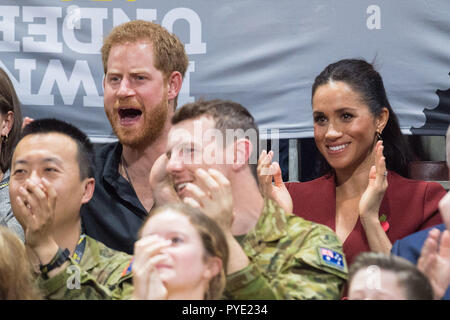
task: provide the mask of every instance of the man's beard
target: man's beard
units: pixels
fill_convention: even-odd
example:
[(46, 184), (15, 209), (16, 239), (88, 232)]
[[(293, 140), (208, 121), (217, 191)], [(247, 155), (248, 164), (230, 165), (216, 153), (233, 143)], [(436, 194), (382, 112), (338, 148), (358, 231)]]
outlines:
[(168, 104), (166, 96), (164, 96), (161, 102), (153, 108), (150, 112), (144, 109), (141, 116), (144, 124), (136, 130), (135, 128), (128, 128), (118, 125), (118, 121), (113, 121), (112, 117), (120, 117), (117, 113), (114, 115), (107, 114), (114, 131), (122, 145), (134, 148), (141, 148), (150, 145), (160, 137), (164, 129), (168, 115)]

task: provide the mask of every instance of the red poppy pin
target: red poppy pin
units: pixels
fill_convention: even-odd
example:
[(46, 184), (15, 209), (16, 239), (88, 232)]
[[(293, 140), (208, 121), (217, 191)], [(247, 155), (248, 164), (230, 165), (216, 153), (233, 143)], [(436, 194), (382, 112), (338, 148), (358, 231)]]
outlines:
[(390, 226), (388, 220), (387, 222), (387, 218), (385, 214), (382, 214), (379, 218), (380, 223), (384, 231), (387, 232), (387, 230), (388, 230)]

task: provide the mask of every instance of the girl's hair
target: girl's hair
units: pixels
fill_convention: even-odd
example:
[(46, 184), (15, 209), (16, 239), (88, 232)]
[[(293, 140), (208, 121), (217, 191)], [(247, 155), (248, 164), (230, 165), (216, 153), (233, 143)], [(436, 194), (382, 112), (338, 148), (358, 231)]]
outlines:
[(10, 164), (14, 147), (16, 146), (20, 137), (22, 124), (22, 116), (20, 104), (12, 83), (10, 79), (4, 70), (0, 67), (0, 111), (2, 115), (6, 115), (11, 110), (14, 114), (14, 122), (7, 138), (1, 137), (0, 168), (2, 172), (6, 172), (10, 168)]
[(35, 285), (32, 269), (23, 243), (15, 234), (5, 227), (0, 226), (0, 300), (24, 300), (41, 299), (41, 295)]
[(225, 288), (226, 282), (226, 272), (229, 255), (229, 250), (225, 236), (221, 228), (216, 223), (216, 222), (207, 216), (200, 210), (192, 207), (180, 202), (172, 204), (161, 206), (151, 210), (149, 214), (149, 218), (166, 211), (171, 210), (181, 214), (187, 217), (192, 225), (197, 231), (200, 236), (207, 257), (217, 257), (221, 259), (222, 263), (222, 267), (220, 273), (210, 280), (208, 289), (205, 295), (205, 300), (211, 300), (220, 299)]
[[(389, 113), (388, 121), (382, 133), (382, 137), (384, 148), (384, 155), (386, 159), (386, 165), (387, 169), (392, 170), (405, 177), (408, 175), (408, 164), (411, 160), (411, 153), (407, 142), (400, 129), (398, 119), (393, 110), (388, 100), (382, 79), (379, 73), (374, 69), (373, 65), (364, 60), (352, 59), (344, 59), (329, 65), (316, 77), (312, 89), (312, 100), (318, 87), (333, 81), (339, 81), (344, 82), (360, 95), (363, 103), (367, 105), (371, 113), (376, 117), (380, 115), (384, 107), (388, 109)], [(331, 171), (331, 168), (322, 155), (322, 173)]]

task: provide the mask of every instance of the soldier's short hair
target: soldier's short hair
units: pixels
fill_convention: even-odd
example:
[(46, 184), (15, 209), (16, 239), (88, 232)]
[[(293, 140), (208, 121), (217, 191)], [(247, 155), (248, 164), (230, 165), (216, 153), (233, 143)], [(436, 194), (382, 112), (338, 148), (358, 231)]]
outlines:
[(406, 298), (409, 300), (432, 300), (434, 296), (432, 287), (428, 279), (417, 267), (407, 260), (398, 256), (374, 252), (363, 252), (356, 257), (349, 270), (348, 281), (348, 286), (350, 287), (353, 279), (356, 274), (363, 269), (373, 266), (377, 266), (380, 269), (393, 272), (396, 276), (399, 285), (404, 288)]
[(75, 142), (77, 146), (77, 159), (80, 171), (80, 179), (82, 180), (94, 177), (95, 167), (93, 145), (86, 134), (73, 125), (61, 120), (49, 118), (35, 120), (23, 128), (21, 139), (28, 135), (38, 134), (59, 133), (67, 136)]
[[(239, 131), (243, 133), (252, 132), (256, 135), (256, 141), (252, 141), (254, 144), (253, 152), (250, 158), (258, 154), (259, 134), (258, 127), (254, 118), (248, 110), (240, 104), (229, 100), (213, 99), (215, 100), (207, 100), (199, 99), (198, 101), (187, 104), (177, 110), (172, 118), (172, 124), (174, 125), (185, 120), (195, 119), (202, 116), (210, 116), (215, 122), (215, 128), (220, 130), (225, 138), (228, 130), (232, 130)], [(250, 163), (249, 166), (256, 181), (258, 184), (257, 167), (256, 160), (255, 163)]]

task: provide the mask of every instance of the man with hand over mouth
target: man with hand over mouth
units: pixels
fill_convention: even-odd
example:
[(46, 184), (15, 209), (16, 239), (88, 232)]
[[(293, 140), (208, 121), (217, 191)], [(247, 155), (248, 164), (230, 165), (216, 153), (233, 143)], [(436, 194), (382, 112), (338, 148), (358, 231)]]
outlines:
[(38, 283), (45, 299), (125, 299), (131, 296), (132, 289), (131, 274), (127, 270), (131, 257), (125, 253), (113, 250), (81, 232), (80, 207), (91, 199), (95, 187), (92, 145), (86, 135), (70, 124), (54, 119), (39, 119), (26, 126), (22, 137), (13, 153), (10, 186), (11, 205), (15, 216), (25, 231), (25, 243), (31, 261), (38, 275)]

